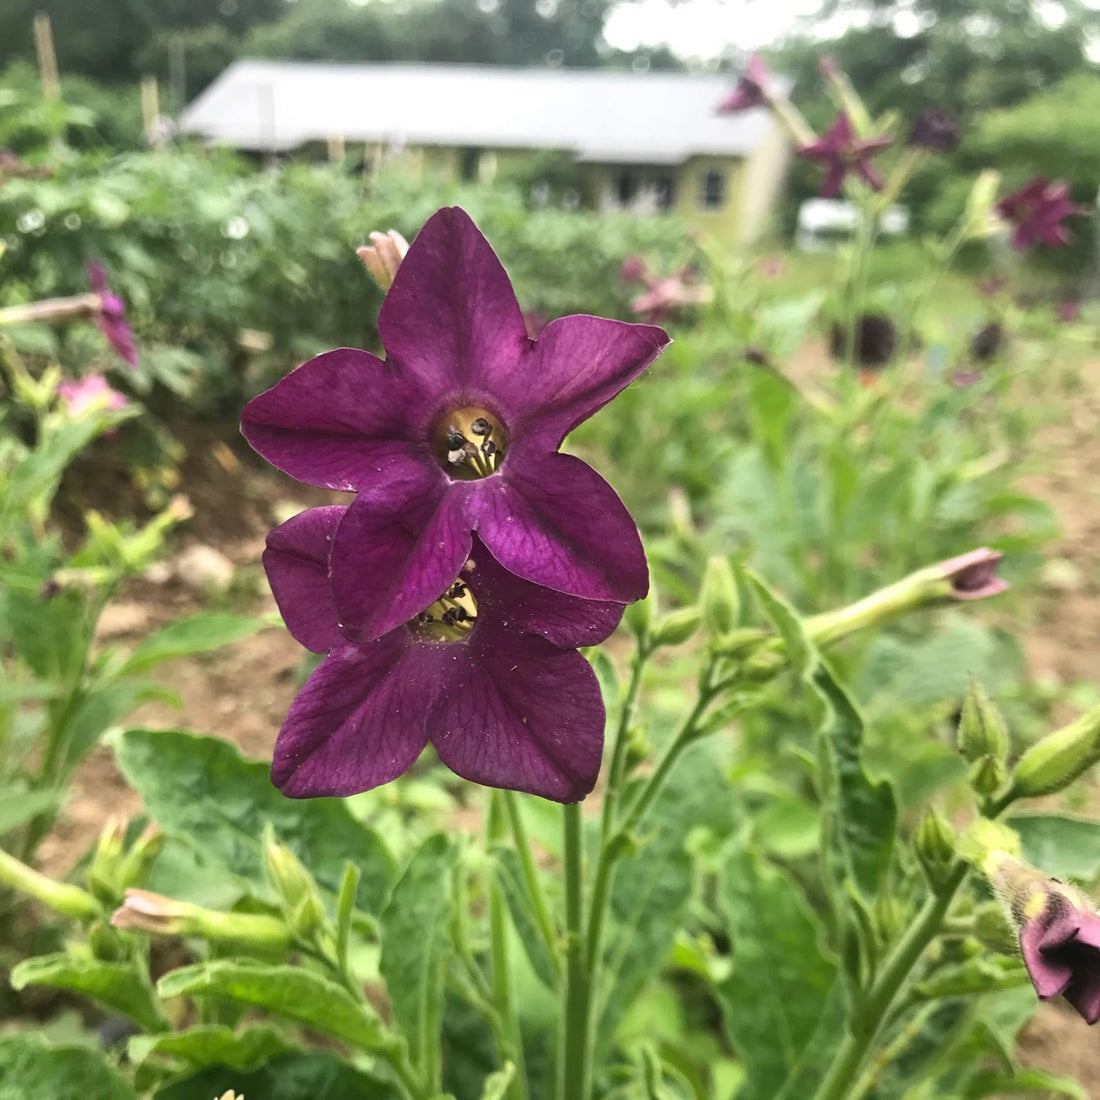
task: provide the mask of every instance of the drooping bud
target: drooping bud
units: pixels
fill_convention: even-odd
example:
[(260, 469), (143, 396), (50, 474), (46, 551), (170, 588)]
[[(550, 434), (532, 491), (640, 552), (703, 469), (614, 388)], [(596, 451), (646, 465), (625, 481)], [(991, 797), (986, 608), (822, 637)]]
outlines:
[(957, 746), (964, 759), (971, 763), (982, 757), (988, 756), (1003, 762), (1007, 756), (1009, 745), (1008, 735), (1003, 718), (982, 687), (972, 677), (964, 701), (957, 733)]
[(957, 841), (955, 831), (934, 807), (929, 807), (915, 829), (912, 841), (914, 851), (931, 888), (936, 890), (948, 881), (956, 857)]
[(325, 912), (314, 881), (310, 874), (289, 848), (277, 841), (269, 822), (265, 827), (263, 842), (263, 860), (265, 872), (272, 887), (279, 897), (282, 909), (295, 933), (303, 939), (310, 939), (325, 923)]
[(398, 269), (409, 249), (409, 244), (398, 231), (392, 229), (385, 233), (374, 231), (369, 234), (372, 245), (357, 248), (357, 254), (376, 281), (384, 290), (388, 290), (392, 285)]
[(995, 595), (1007, 590), (1009, 584), (997, 575), (998, 566), (1003, 557), (1003, 553), (986, 548), (981, 548), (944, 561), (933, 567), (949, 585), (946, 595), (955, 600), (973, 600)]
[(739, 613), (739, 591), (728, 557), (716, 555), (708, 559), (705, 571), (700, 600), (704, 625), (711, 640), (717, 642), (726, 636), (736, 627)]
[(0, 882), (32, 897), (57, 912), (79, 920), (92, 919), (100, 913), (100, 908), (92, 894), (73, 885), (57, 882), (31, 868), (0, 848)]
[(675, 610), (659, 620), (653, 630), (652, 639), (654, 646), (674, 646), (684, 643), (696, 633), (703, 621), (703, 614), (699, 607), (692, 606)]
[(1096, 706), (1062, 729), (1049, 734), (1040, 740), (1023, 754), (1015, 768), (1009, 793), (1012, 798), (1036, 797), (1061, 791), (1100, 761), (1100, 706)]
[(111, 924), (117, 929), (163, 935), (195, 935), (211, 941), (244, 944), (263, 950), (289, 949), (295, 941), (292, 932), (283, 921), (261, 914), (229, 913), (214, 911), (148, 891), (132, 888), (126, 890), (124, 902), (112, 915)]

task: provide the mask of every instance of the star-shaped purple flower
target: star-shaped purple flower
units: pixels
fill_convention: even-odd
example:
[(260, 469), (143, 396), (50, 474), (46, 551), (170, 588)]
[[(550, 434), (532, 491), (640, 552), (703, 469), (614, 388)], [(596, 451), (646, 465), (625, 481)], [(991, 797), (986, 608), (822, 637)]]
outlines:
[(125, 319), (125, 307), (123, 301), (110, 290), (105, 269), (98, 263), (92, 262), (87, 265), (87, 274), (92, 290), (100, 296), (100, 307), (96, 315), (96, 323), (120, 357), (132, 368), (136, 368), (138, 364), (138, 354), (131, 330)]
[(735, 87), (717, 107), (717, 112), (721, 114), (736, 113), (768, 104), (770, 95), (769, 89), (772, 83), (772, 74), (760, 54), (754, 52), (749, 60)]
[(1038, 176), (1021, 189), (997, 202), (996, 211), (1013, 226), (1012, 247), (1022, 252), (1038, 242), (1057, 247), (1068, 245), (1073, 237), (1062, 223), (1068, 217), (1087, 214), (1089, 208), (1069, 201), (1069, 184), (1063, 181), (1051, 182)]
[(839, 194), (843, 182), (849, 173), (854, 172), (876, 191), (881, 190), (884, 182), (881, 175), (870, 162), (870, 157), (890, 145), (893, 139), (887, 136), (864, 140), (857, 139), (847, 112), (841, 112), (823, 137), (798, 149), (798, 155), (823, 162), (826, 166), (826, 173), (820, 193), (821, 197), (832, 198)]
[(263, 564), (289, 632), (308, 649), (328, 654), (294, 701), (277, 740), (272, 767), (272, 781), (290, 797), (345, 796), (387, 783), (408, 769), (430, 741), (445, 765), (462, 777), (478, 783), (537, 794), (559, 802), (579, 801), (593, 788), (601, 762), (604, 710), (596, 677), (576, 647), (601, 642), (615, 629), (624, 611), (622, 603), (581, 600), (532, 585), (501, 568), (475, 536), (468, 558), (439, 596), (406, 623), (365, 645), (350, 644), (342, 635), (328, 570), (330, 550), (347, 509), (329, 506), (304, 512), (269, 533)]
[(79, 380), (63, 379), (58, 386), (57, 393), (60, 400), (70, 415), (79, 417), (92, 408), (102, 408), (112, 410), (124, 408), (128, 403), (124, 395), (114, 390), (102, 374), (91, 374)]
[(1038, 996), (1045, 1000), (1063, 994), (1076, 1011), (1091, 1025), (1100, 1020), (1100, 917), (1076, 889), (1053, 879), (1043, 879), (1039, 872), (1025, 867), (1013, 876), (1017, 881), (1011, 884), (1011, 911), (1018, 928), (1021, 954)]
[(320, 354), (248, 404), (241, 431), (256, 450), (281, 470), (306, 483), (359, 493), (341, 521), (332, 548), (331, 579), (344, 635), (355, 642), (376, 638), (411, 619), (451, 584), (471, 552), (474, 533), (503, 568), (534, 584), (587, 599), (627, 603), (642, 597), (649, 587), (646, 562), (635, 524), (612, 488), (583, 461), (557, 452), (564, 437), (646, 369), (670, 340), (661, 328), (588, 316), (570, 316), (550, 322), (536, 341), (530, 340), (507, 274), (489, 244), (464, 211), (451, 207), (435, 213), (416, 237), (384, 302), (377, 324), (387, 359), (351, 348)]

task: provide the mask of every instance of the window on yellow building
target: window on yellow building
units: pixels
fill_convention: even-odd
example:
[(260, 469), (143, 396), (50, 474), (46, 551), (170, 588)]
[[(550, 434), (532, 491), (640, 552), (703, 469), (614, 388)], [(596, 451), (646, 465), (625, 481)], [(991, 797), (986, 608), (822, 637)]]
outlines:
[(726, 181), (725, 173), (718, 170), (710, 170), (703, 174), (700, 183), (699, 203), (702, 207), (713, 209), (722, 207), (725, 203)]

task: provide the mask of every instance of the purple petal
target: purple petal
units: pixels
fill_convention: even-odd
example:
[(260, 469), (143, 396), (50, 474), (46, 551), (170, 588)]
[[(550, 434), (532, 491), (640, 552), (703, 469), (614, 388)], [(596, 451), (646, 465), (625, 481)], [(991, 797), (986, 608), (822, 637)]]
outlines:
[(837, 160), (829, 164), (819, 195), (824, 198), (835, 198), (839, 193), (847, 171), (843, 164)]
[(505, 414), (514, 410), (509, 427), (518, 437), (542, 449), (555, 451), (567, 434), (606, 404), (654, 361), (671, 340), (662, 328), (576, 314), (558, 319), (548, 324), (515, 371), (498, 379), (496, 391)]
[(470, 484), (477, 485), (475, 503), (477, 529), (488, 550), (505, 569), (530, 582), (585, 599), (628, 603), (643, 597), (648, 589), (648, 574), (644, 552), (634, 521), (613, 489), (595, 471), (574, 456), (555, 454), (537, 456), (525, 453), (507, 458), (501, 475)]
[(250, 401), (243, 413), (241, 431), (253, 448), (269, 462), (298, 480), (330, 489), (354, 491), (394, 476), (404, 476), (409, 468), (425, 464), (442, 477), (430, 447), (430, 419), (435, 409), (416, 378), (362, 350), (343, 348), (321, 354), (293, 371), (273, 387)]
[(297, 641), (313, 652), (325, 653), (343, 641), (338, 625), (338, 615), (328, 576), (329, 557), (334, 534), (346, 508), (339, 506), (308, 509), (269, 532), (263, 562), (273, 594), (288, 630)]
[(580, 599), (530, 583), (505, 570), (489, 553), (480, 539), (475, 536), (470, 554), (474, 569), (462, 574), (473, 589), (478, 605), (478, 633), (530, 633), (538, 635), (557, 647), (568, 648), (598, 644), (614, 632), (624, 613), (623, 603)]
[(508, 276), (488, 241), (463, 209), (455, 207), (439, 210), (421, 229), (403, 260), (380, 312), (377, 328), (388, 356), (417, 377), (426, 389), (439, 395), (454, 391), (475, 402), (495, 393), (494, 383), (509, 376), (528, 345), (525, 325)]
[(1064, 992), (1073, 979), (1073, 970), (1061, 948), (1075, 937), (1081, 923), (1075, 911), (1065, 898), (1058, 894), (1046, 894), (1044, 910), (1037, 917), (1027, 920), (1020, 929), (1020, 946), (1024, 961), (1038, 996), (1046, 1000)]
[(406, 771), (426, 745), (425, 719), (438, 685), (442, 647), (410, 646), (411, 637), (403, 627), (364, 647), (341, 646), (322, 662), (292, 704), (275, 746), (272, 767), (272, 781), (289, 797), (348, 796), (384, 784)]
[(426, 609), (452, 585), (469, 553), (472, 538), (467, 499), (472, 482), (449, 484), (435, 471), (410, 470), (410, 477), (391, 475), (385, 484), (360, 494), (349, 507), (336, 532), (330, 563), (330, 577), (343, 633), (349, 640), (362, 643), (388, 632)]
[(600, 767), (605, 714), (598, 684), (589, 664), (576, 651), (560, 651), (538, 637), (509, 636), (507, 646), (449, 646), (440, 688), (428, 715), (427, 729), (441, 760), (456, 773), (472, 782), (535, 794), (560, 802), (577, 802), (593, 789)]

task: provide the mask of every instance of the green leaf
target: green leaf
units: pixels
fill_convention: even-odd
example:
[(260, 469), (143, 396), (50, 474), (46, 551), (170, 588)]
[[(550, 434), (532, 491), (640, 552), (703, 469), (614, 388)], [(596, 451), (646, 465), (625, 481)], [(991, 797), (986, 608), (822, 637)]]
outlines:
[(979, 1071), (967, 1083), (965, 1096), (974, 1100), (993, 1095), (1001, 1097), (1023, 1094), (1044, 1094), (1055, 1093), (1078, 1100), (1090, 1100), (1090, 1093), (1078, 1081), (1037, 1068), (1019, 1068), (1014, 1074), (996, 1071)]
[(1027, 862), (1043, 869), (1046, 873), (1056, 876), (1093, 880), (1100, 874), (1100, 822), (1059, 813), (1043, 814), (1015, 814), (1006, 823), (1020, 835), (1023, 856)]
[(135, 1094), (122, 1076), (108, 1064), (104, 1055), (88, 1046), (52, 1045), (33, 1035), (18, 1035), (0, 1039), (0, 1100), (136, 1100)]
[(146, 637), (130, 656), (123, 667), (122, 673), (145, 671), (164, 661), (216, 649), (248, 638), (268, 625), (259, 617), (220, 612), (212, 612), (176, 621)]
[(165, 975), (156, 986), (161, 997), (215, 995), (264, 1009), (366, 1050), (377, 1050), (385, 1043), (382, 1022), (372, 1008), (355, 1000), (344, 988), (320, 974), (289, 965), (269, 965), (251, 961), (218, 960), (180, 968)]
[(380, 917), (381, 955), (380, 966), (398, 1027), (408, 1042), (413, 1064), (422, 1069), (429, 1083), (435, 1082), (439, 1064), (440, 1035), (444, 1005), (445, 970), (449, 948), (449, 927), (453, 905), (452, 873), (459, 851), (444, 834), (436, 833), (429, 837), (411, 859)]
[(520, 858), (514, 849), (503, 847), (494, 847), (490, 853), (495, 865), (495, 875), (504, 896), (521, 943), (536, 975), (548, 988), (555, 989), (557, 984), (557, 973), (553, 959), (540, 932), (534, 905), (523, 874)]
[(718, 894), (734, 948), (733, 972), (716, 990), (728, 1035), (747, 1071), (748, 1095), (755, 1100), (769, 1100), (776, 1096), (826, 1014), (826, 1004), (837, 973), (835, 962), (824, 955), (819, 945), (821, 932), (806, 901), (791, 879), (752, 852), (734, 846), (725, 864)]
[[(176, 1082), (156, 1092), (153, 1100), (207, 1100), (219, 1096), (230, 1086), (247, 1100), (335, 1100), (400, 1100), (402, 1095), (396, 1087), (352, 1066), (338, 1056), (327, 1053), (287, 1055), (274, 1059), (253, 1072), (230, 1071), (223, 1067), (212, 1067), (182, 1081)], [(30, 1095), (19, 1100), (32, 1100)], [(80, 1100), (93, 1100), (89, 1096)]]
[(168, 1026), (150, 989), (130, 964), (104, 962), (93, 959), (77, 959), (65, 952), (26, 959), (11, 970), (10, 983), (17, 991), (29, 985), (42, 985), (83, 994), (111, 1010), (125, 1015), (145, 1030), (153, 1032), (164, 1030)]
[(154, 698), (174, 698), (173, 693), (152, 681), (132, 680), (121, 680), (93, 692), (84, 699), (71, 719), (69, 743), (66, 753), (66, 762), (71, 765), (77, 764), (95, 744), (106, 730), (119, 722), (132, 710), (141, 703)]
[(28, 791), (13, 787), (0, 788), (0, 836), (38, 814), (55, 810), (60, 802), (61, 796), (59, 792), (51, 790)]
[(131, 1061), (138, 1065), (155, 1054), (187, 1063), (189, 1069), (200, 1069), (214, 1065), (223, 1065), (236, 1070), (249, 1070), (257, 1068), (276, 1057), (296, 1050), (279, 1028), (270, 1024), (256, 1024), (237, 1032), (223, 1025), (199, 1025), (185, 1031), (135, 1036), (129, 1040), (128, 1053)]
[(259, 883), (263, 881), (261, 841), (264, 823), (270, 820), (277, 835), (311, 871), (319, 883), (334, 894), (339, 891), (345, 862), (353, 861), (363, 873), (356, 897), (361, 910), (377, 913), (394, 877), (393, 859), (377, 831), (355, 820), (342, 800), (327, 798), (296, 800), (286, 798), (271, 784), (268, 764), (244, 760), (234, 745), (218, 738), (194, 736), (180, 731), (129, 730), (116, 740), (116, 750), (121, 771), (143, 797), (146, 811), (165, 831), (191, 843), (203, 862)]

